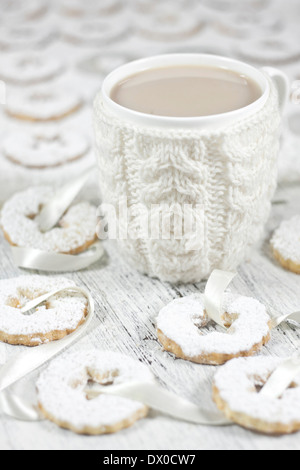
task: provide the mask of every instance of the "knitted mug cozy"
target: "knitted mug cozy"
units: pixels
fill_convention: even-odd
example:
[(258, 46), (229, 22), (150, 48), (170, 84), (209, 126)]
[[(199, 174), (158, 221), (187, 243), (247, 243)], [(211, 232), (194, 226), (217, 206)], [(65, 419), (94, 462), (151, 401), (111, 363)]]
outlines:
[[(263, 235), (277, 181), (277, 161), (279, 146), (280, 115), (277, 89), (268, 77), (270, 84), (270, 95), (265, 105), (259, 112), (226, 127), (213, 130), (186, 130), (143, 127), (119, 118), (107, 108), (100, 93), (95, 100), (95, 120), (96, 148), (100, 169), (100, 182), (103, 199), (107, 212), (114, 210), (117, 224), (116, 238), (123, 254), (140, 271), (163, 281), (188, 283), (201, 281), (209, 276), (213, 269), (234, 270), (246, 257), (250, 249)], [(125, 222), (120, 208), (125, 206), (129, 235), (121, 234)], [(169, 236), (165, 236), (166, 226), (169, 227)], [(183, 217), (179, 217), (177, 209), (181, 209)], [(192, 227), (198, 226), (197, 232), (193, 232)], [(154, 233), (148, 229), (151, 224)], [(149, 216), (146, 223), (147, 211)]]

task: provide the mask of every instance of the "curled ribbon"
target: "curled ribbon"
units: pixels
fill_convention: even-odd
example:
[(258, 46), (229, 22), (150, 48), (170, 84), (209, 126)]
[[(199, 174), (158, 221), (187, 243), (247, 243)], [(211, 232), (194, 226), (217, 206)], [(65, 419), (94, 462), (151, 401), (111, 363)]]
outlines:
[(300, 323), (300, 311), (296, 311), (298, 312), (295, 312), (278, 317), (272, 320), (272, 327), (273, 329), (279, 326), (283, 323), (289, 320), (294, 321), (298, 323)]
[[(78, 255), (70, 255), (43, 251), (29, 247), (11, 247), (15, 264), (21, 268), (38, 270), (48, 272), (73, 272), (85, 269), (95, 263), (102, 258), (104, 251), (102, 244), (98, 241), (86, 251)], [(86, 183), (91, 175), (93, 168), (90, 168), (79, 177), (75, 179), (58, 190), (52, 199), (45, 205), (36, 219), (40, 229), (43, 233), (52, 229), (57, 223)]]
[(204, 300), (205, 308), (206, 312), (211, 319), (221, 327), (225, 328), (222, 318), (222, 316), (225, 312), (223, 310), (223, 300), (224, 294), (226, 290), (232, 281), (237, 275), (237, 273), (227, 272), (218, 270), (214, 270), (211, 275), (206, 285), (204, 296)]
[(42, 232), (46, 232), (52, 229), (57, 223), (86, 183), (91, 175), (94, 168), (90, 168), (80, 176), (64, 186), (56, 192), (55, 196), (45, 205), (36, 219), (38, 223), (39, 227)]
[(142, 403), (150, 408), (177, 419), (195, 424), (214, 426), (226, 426), (232, 424), (230, 421), (226, 420), (218, 410), (214, 411), (210, 411), (203, 409), (192, 403), (174, 394), (169, 392), (161, 387), (156, 382), (136, 383), (131, 383), (114, 386), (96, 387), (87, 391), (87, 396), (91, 399), (103, 394), (113, 395), (134, 400)]
[(21, 398), (6, 392), (6, 389), (28, 374), (32, 372), (69, 346), (81, 336), (88, 328), (94, 316), (94, 301), (89, 292), (85, 289), (78, 287), (70, 287), (50, 292), (28, 303), (21, 311), (25, 313), (39, 305), (55, 295), (66, 292), (82, 293), (87, 299), (88, 303), (88, 313), (84, 323), (75, 331), (61, 340), (42, 345), (28, 350), (26, 352), (15, 357), (10, 360), (0, 368), (0, 410), (4, 413), (17, 419), (31, 421), (41, 419), (35, 406), (29, 404)]
[[(87, 297), (89, 305), (89, 314), (84, 325), (63, 340), (43, 345), (11, 360), (0, 369), (0, 408), (4, 413), (17, 419), (34, 421), (42, 419), (36, 407), (13, 395), (6, 393), (6, 389), (15, 382), (34, 370), (60, 352), (74, 341), (86, 330), (92, 319), (94, 311), (94, 303), (89, 293), (82, 288), (71, 288), (49, 293), (29, 303), (21, 310), (25, 313), (56, 294), (68, 290), (82, 293)], [(218, 411), (209, 411), (165, 390), (157, 382), (137, 383), (132, 383), (101, 387), (100, 385), (86, 390), (88, 398), (94, 398), (102, 394), (109, 394), (126, 398), (141, 402), (151, 408), (176, 419), (202, 425), (213, 426), (224, 426), (232, 424)], [(209, 281), (205, 293), (205, 303), (209, 314), (222, 325), (222, 314), (223, 296), (226, 289), (236, 274), (219, 271), (214, 271)], [(274, 372), (260, 393), (271, 398), (279, 398), (300, 372), (300, 357), (298, 356), (282, 363)], [(300, 311), (277, 318), (273, 322), (273, 328), (290, 319), (296, 321), (300, 320)]]
[[(233, 423), (225, 419), (219, 411), (209, 411), (199, 407), (169, 392), (162, 388), (156, 383), (130, 383), (125, 385), (103, 387), (97, 386), (87, 391), (88, 398), (92, 398), (102, 394), (110, 394), (138, 401), (158, 411), (177, 419), (201, 425), (218, 426), (225, 426)], [(227, 272), (216, 270), (211, 275), (206, 286), (204, 298), (205, 308), (208, 315), (213, 320), (225, 329), (222, 318), (224, 313), (223, 306), (223, 300), (225, 292), (232, 281), (237, 275), (237, 273)], [(293, 380), (300, 372), (300, 357), (296, 359), (290, 359), (281, 364), (270, 378), (261, 392), (263, 395), (275, 398), (280, 397), (286, 388), (290, 385)], [(296, 312), (276, 318), (272, 322), (272, 327), (275, 328), (285, 321), (289, 320), (300, 321), (300, 312)]]
[[(234, 424), (230, 421), (226, 420), (218, 410), (214, 411), (209, 411), (201, 408), (163, 389), (157, 383), (132, 383), (115, 386), (107, 386), (103, 387), (99, 386), (93, 388), (86, 391), (89, 398), (94, 398), (102, 394), (106, 394), (113, 395), (138, 401), (151, 408), (177, 419), (196, 424), (214, 426), (228, 426)], [(279, 399), (293, 381), (300, 373), (300, 356), (289, 359), (280, 364), (271, 376), (260, 393), (264, 397)]]
[[(219, 325), (225, 328), (222, 318), (224, 314), (223, 305), (223, 301), (226, 290), (232, 281), (237, 275), (237, 273), (215, 270), (211, 275), (207, 283), (204, 295), (204, 299), (205, 309), (209, 317)], [(272, 329), (276, 328), (285, 322), (291, 320), (300, 323), (300, 311), (290, 313), (280, 316), (271, 320), (271, 327)]]
[(12, 254), (16, 265), (22, 268), (38, 270), (48, 272), (68, 272), (79, 271), (88, 267), (95, 263), (103, 257), (104, 253), (103, 245), (99, 242), (97, 242), (86, 251), (78, 255), (69, 255), (43, 251), (31, 248), (12, 247)]
[(8, 392), (5, 391), (0, 394), (0, 411), (8, 416), (12, 417), (15, 419), (22, 421), (38, 421), (42, 420), (39, 413), (38, 408), (33, 405), (28, 403), (23, 399), (19, 397)]
[(290, 386), (293, 381), (300, 373), (300, 356), (298, 355), (289, 359), (280, 364), (276, 370), (273, 373), (265, 385), (260, 392), (261, 395), (269, 398), (273, 398), (277, 399), (281, 397), (285, 390)]
[(179, 420), (185, 421), (196, 424), (215, 426), (224, 426), (232, 423), (224, 419), (218, 411), (213, 412), (200, 408), (184, 399), (167, 391), (154, 382), (138, 383), (131, 382), (127, 384), (107, 386), (104, 387), (98, 386), (86, 391), (89, 398), (94, 398), (102, 394), (113, 395), (134, 400), (142, 403), (155, 410)]

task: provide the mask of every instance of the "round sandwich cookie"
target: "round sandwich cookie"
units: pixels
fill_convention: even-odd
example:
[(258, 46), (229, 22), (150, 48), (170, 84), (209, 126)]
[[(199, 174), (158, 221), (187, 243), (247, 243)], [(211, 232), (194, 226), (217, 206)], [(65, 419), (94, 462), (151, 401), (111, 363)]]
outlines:
[(10, 21), (34, 20), (38, 18), (44, 14), (47, 10), (47, 5), (45, 0), (27, 0), (25, 3), (24, 0), (1, 0), (1, 15), (5, 22)]
[(8, 135), (4, 140), (2, 147), (2, 151), (6, 158), (13, 162), (26, 168), (39, 169), (46, 169), (65, 165), (81, 158), (86, 155), (90, 148), (87, 138), (79, 130), (65, 129), (61, 129), (45, 130), (41, 129), (40, 131), (18, 131)]
[(173, 7), (157, 7), (152, 14), (144, 17), (142, 22), (140, 31), (142, 35), (150, 39), (161, 41), (167, 41), (178, 40), (195, 36), (203, 28), (204, 24), (201, 20), (200, 22), (198, 15), (187, 14), (179, 11), (175, 11)]
[(10, 51), (32, 49), (43, 46), (51, 41), (55, 38), (57, 31), (47, 24), (42, 27), (38, 27), (35, 23), (26, 23), (13, 23), (0, 26), (0, 49), (2, 49)]
[(18, 53), (17, 55), (9, 56), (3, 59), (0, 66), (0, 76), (2, 80), (17, 85), (31, 85), (50, 80), (59, 75), (63, 69), (63, 63), (56, 57), (50, 57), (40, 53)]
[(255, 299), (231, 294), (225, 294), (223, 307), (224, 315), (223, 314), (224, 325), (228, 330), (223, 329), (217, 325), (207, 316), (204, 306), (204, 297), (200, 293), (175, 300), (161, 310), (157, 319), (158, 337), (165, 350), (172, 353), (179, 358), (201, 364), (220, 365), (236, 357), (251, 356), (258, 352), (270, 339), (271, 321), (264, 305)]
[(38, 402), (41, 413), (49, 420), (61, 427), (80, 434), (95, 435), (114, 433), (131, 426), (138, 420), (147, 416), (148, 408), (139, 402), (129, 399), (105, 394), (101, 394), (93, 399), (88, 399), (87, 392), (87, 387), (91, 387), (93, 382), (104, 387), (108, 385), (119, 385), (135, 381), (152, 382), (153, 378), (152, 374), (145, 365), (126, 356), (112, 352), (104, 352), (96, 350), (78, 352), (61, 357), (53, 361), (41, 375), (37, 383)]
[(67, 15), (76, 17), (93, 16), (111, 14), (116, 12), (121, 8), (121, 4), (119, 0), (101, 0), (99, 3), (99, 0), (89, 0), (89, 2), (82, 2), (82, 0), (62, 0), (61, 4), (62, 6), (62, 11)]
[(112, 23), (106, 19), (91, 18), (82, 20), (80, 22), (75, 20), (65, 24), (63, 35), (66, 41), (85, 47), (100, 47), (98, 46), (109, 44), (125, 36), (129, 30), (129, 26), (126, 20), (119, 22)]
[(262, 394), (260, 392), (274, 371), (283, 361), (282, 359), (267, 357), (255, 357), (257, 358), (235, 359), (219, 369), (214, 379), (213, 396), (218, 408), (223, 412), (228, 419), (241, 426), (260, 433), (279, 435), (293, 433), (300, 430), (300, 375), (286, 390), (280, 398), (272, 398)]
[[(294, 41), (294, 37), (284, 34), (280, 35), (280, 23), (274, 26), (274, 30), (272, 36), (270, 33), (267, 38), (262, 25), (261, 38), (254, 38), (253, 40), (245, 42), (243, 46), (239, 43), (235, 54), (239, 56), (242, 60), (250, 61), (257, 65), (268, 64), (279, 66), (298, 62), (300, 56), (300, 52)], [(282, 28), (284, 32), (284, 26)]]
[(83, 100), (79, 94), (71, 90), (67, 90), (60, 87), (49, 87), (25, 90), (23, 92), (11, 94), (8, 99), (6, 107), (6, 111), (9, 116), (20, 120), (32, 122), (47, 122), (56, 121), (71, 116), (81, 108), (83, 104)]
[(22, 277), (4, 280), (0, 280), (0, 341), (14, 345), (35, 346), (53, 341), (59, 340), (63, 338), (76, 330), (85, 320), (88, 310), (87, 300), (82, 294), (69, 292), (61, 293), (52, 297), (29, 313), (24, 314), (20, 311), (27, 303), (47, 293), (61, 289), (77, 286), (74, 282), (64, 278), (55, 278), (39, 276), (20, 276)]
[(300, 274), (300, 217), (298, 215), (289, 220), (283, 221), (272, 237), (271, 244), (274, 256), (284, 268), (296, 274)]
[(97, 229), (97, 211), (96, 207), (87, 202), (78, 203), (70, 207), (63, 216), (55, 228), (45, 233), (40, 231), (36, 218), (42, 207), (54, 196), (54, 189), (46, 187), (36, 187), (16, 194), (4, 204), (1, 215), (1, 226), (5, 237), (12, 246), (25, 247), (50, 252), (74, 255), (84, 252), (97, 240), (96, 227)]

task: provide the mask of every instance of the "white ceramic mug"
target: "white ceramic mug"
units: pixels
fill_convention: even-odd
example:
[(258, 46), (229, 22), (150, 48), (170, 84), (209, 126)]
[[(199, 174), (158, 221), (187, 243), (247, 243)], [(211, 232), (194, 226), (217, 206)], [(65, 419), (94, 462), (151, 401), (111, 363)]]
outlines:
[[(127, 219), (130, 234), (135, 233), (136, 237), (115, 235), (122, 252), (140, 271), (169, 282), (197, 282), (208, 277), (212, 270), (217, 268), (233, 270), (244, 260), (249, 249), (262, 235), (277, 182), (277, 162), (280, 120), (289, 92), (288, 78), (281, 71), (271, 68), (257, 69), (245, 63), (227, 58), (201, 54), (172, 54), (143, 59), (120, 67), (107, 77), (95, 102), (95, 121), (96, 145), (100, 168), (100, 178), (103, 200), (107, 208), (115, 208), (117, 223), (123, 225), (125, 220), (120, 221), (120, 202), (125, 203), (128, 210)], [(194, 65), (220, 67), (248, 76), (261, 88), (261, 97), (249, 106), (227, 113), (211, 116), (188, 118), (167, 117), (143, 114), (120, 106), (111, 99), (112, 89), (121, 81), (136, 73), (149, 69), (180, 65)], [(149, 213), (149, 220), (153, 222), (157, 213), (153, 214), (153, 206), (170, 207), (168, 214), (174, 216), (174, 208), (189, 206), (189, 216), (200, 231), (192, 232), (190, 223), (182, 232), (182, 237), (175, 237), (176, 223), (172, 218), (171, 238), (163, 239), (163, 227), (154, 237), (145, 232), (145, 211)]]
[[(277, 85), (280, 97), (280, 106), (282, 110), (287, 100), (289, 89), (289, 84), (288, 79), (284, 73), (274, 68), (266, 67), (261, 70), (255, 68), (245, 63), (228, 58), (213, 55), (199, 54), (170, 54), (147, 58), (132, 62), (118, 68), (108, 75), (104, 81), (102, 88), (102, 95), (106, 105), (113, 112), (121, 118), (145, 126), (192, 129), (203, 129), (214, 128), (225, 125), (248, 116), (251, 113), (257, 112), (266, 102), (269, 91), (269, 83), (262, 71), (267, 73), (274, 81)], [(125, 79), (135, 74), (149, 69), (172, 66), (177, 66), (179, 65), (188, 65), (218, 67), (223, 67), (239, 74), (244, 74), (258, 84), (262, 92), (262, 96), (257, 101), (250, 105), (241, 109), (223, 114), (213, 116), (209, 116), (188, 118), (180, 118), (156, 116), (144, 114), (121, 106), (111, 99), (111, 93), (114, 87)]]

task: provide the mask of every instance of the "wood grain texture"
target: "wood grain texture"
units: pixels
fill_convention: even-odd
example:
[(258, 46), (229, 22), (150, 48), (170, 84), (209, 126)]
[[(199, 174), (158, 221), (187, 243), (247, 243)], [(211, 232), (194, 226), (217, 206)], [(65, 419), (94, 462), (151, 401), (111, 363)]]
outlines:
[[(157, 340), (155, 324), (157, 314), (165, 304), (175, 298), (197, 291), (203, 292), (205, 285), (171, 286), (139, 274), (124, 262), (112, 243), (106, 245), (108, 255), (104, 261), (83, 272), (67, 275), (91, 291), (96, 301), (96, 317), (88, 334), (72, 347), (73, 350), (94, 347), (122, 352), (147, 363), (163, 387), (207, 408), (214, 408), (211, 396), (211, 385), (216, 368), (208, 366), (202, 366), (175, 359), (163, 350)], [(300, 449), (299, 434), (277, 438), (259, 435), (235, 426), (224, 428), (213, 428), (183, 423), (152, 412), (149, 417), (129, 429), (110, 436), (90, 437), (78, 436), (57, 427), (50, 422), (24, 423), (2, 416), (0, 420), (0, 449), (110, 449), (114, 450), (141, 449), (161, 450), (222, 449), (254, 450), (265, 449)], [(253, 252), (247, 261), (239, 269), (240, 276), (233, 282), (233, 291), (255, 297), (266, 304), (274, 316), (299, 309), (300, 276), (284, 271), (271, 257), (269, 246), (270, 235), (281, 220), (297, 213), (300, 190), (297, 186), (279, 188), (267, 228), (265, 240)], [(287, 357), (300, 347), (300, 329), (290, 324), (285, 324), (273, 333), (271, 341), (261, 353)], [(5, 279), (25, 272), (14, 267), (8, 244), (1, 235), (0, 242), (0, 278)], [(38, 373), (34, 373), (16, 385), (13, 390), (35, 401), (34, 383)], [(23, 348), (0, 344), (0, 360), (22, 352)]]
[[(96, 316), (87, 334), (71, 350), (95, 347), (123, 352), (148, 364), (162, 386), (208, 408), (213, 408), (211, 385), (215, 371), (214, 367), (198, 365), (174, 359), (170, 354), (164, 352), (157, 340), (155, 322), (159, 310), (172, 299), (198, 291), (203, 292), (205, 284), (175, 287), (145, 277), (129, 267), (118, 254), (113, 245), (109, 245), (107, 259), (88, 270), (67, 276), (89, 289), (96, 300)], [(27, 423), (0, 416), (0, 449), (27, 450), (84, 449), (127, 450), (133, 449), (170, 450), (210, 449), (247, 450), (300, 449), (300, 434), (276, 438), (259, 435), (235, 426), (224, 428), (213, 428), (183, 423), (152, 412), (149, 417), (131, 428), (114, 435), (97, 437), (78, 436), (62, 429), (49, 422)], [(242, 51), (260, 36), (271, 40), (275, 30), (265, 29), (265, 23), (254, 22), (252, 33), (242, 39), (231, 28), (222, 32), (225, 17), (223, 8), (208, 9), (211, 2), (194, 2), (199, 16), (207, 21), (207, 26), (194, 37), (172, 41), (147, 40), (138, 33), (144, 19), (131, 11), (129, 4), (135, 5), (139, 0), (128, 1), (129, 10), (119, 17), (111, 16), (111, 21), (129, 21), (131, 34), (103, 47), (84, 47), (66, 42), (58, 37), (46, 47), (48, 52), (63, 60), (73, 87), (83, 93), (89, 105), (67, 122), (92, 136), (91, 112), (93, 99), (111, 65), (102, 67), (102, 58), (113, 62), (110, 68), (115, 68), (114, 57), (120, 57), (126, 61), (160, 53), (179, 52), (204, 52), (240, 58)], [(272, 213), (267, 226), (265, 238), (239, 270), (240, 276), (233, 283), (233, 291), (255, 297), (266, 304), (274, 316), (300, 309), (300, 276), (287, 272), (273, 260), (269, 246), (270, 235), (282, 220), (299, 213), (300, 190), (299, 139), (299, 126), (291, 142), (291, 155), (285, 150), (281, 155), (281, 179), (299, 181), (293, 186), (280, 187), (276, 195)], [(0, 201), (30, 185), (51, 183), (48, 175), (41, 180), (41, 172), (30, 173), (7, 161), (0, 149)], [(260, 11), (258, 19), (277, 20), (283, 25), (280, 41), (286, 33), (290, 46), (294, 49), (296, 41), (290, 42), (290, 37), (299, 37), (299, 0), (289, 0), (283, 9), (280, 1), (266, 2), (270, 6)], [(285, 324), (273, 332), (271, 341), (261, 353), (287, 357), (300, 347), (300, 329), (291, 324)], [(0, 280), (27, 273), (14, 267), (9, 246), (0, 233)], [(14, 391), (34, 402), (36, 372), (12, 387)], [(19, 129), (20, 123), (8, 118), (0, 106), (0, 137), (1, 143), (6, 135)], [(294, 80), (299, 80), (300, 62), (287, 58), (277, 64)], [(0, 364), (11, 357), (22, 352), (24, 348), (0, 344)], [(276, 32), (276, 40), (269, 52), (275, 60), (265, 60), (264, 64), (276, 65), (276, 53), (280, 53)], [(63, 31), (63, 19), (52, 11), (49, 21), (60, 25)], [(186, 2), (172, 3), (172, 12), (181, 14), (181, 3), (187, 11)], [(295, 104), (289, 105), (286, 122), (288, 127), (288, 117), (297, 113)], [(29, 129), (32, 124), (22, 123), (22, 130)], [(54, 82), (65, 84), (64, 75)], [(283, 139), (289, 144), (288, 131)], [(64, 173), (56, 184), (66, 179)], [(94, 194), (87, 188), (86, 197)], [(243, 27), (242, 19), (239, 15), (239, 27)], [(1, 50), (2, 62), (5, 58), (5, 51)], [(73, 176), (67, 171), (67, 180)], [(232, 21), (238, 21), (235, 13)], [(288, 46), (283, 42), (283, 51)], [(47, 2), (52, 5), (61, 2)]]

